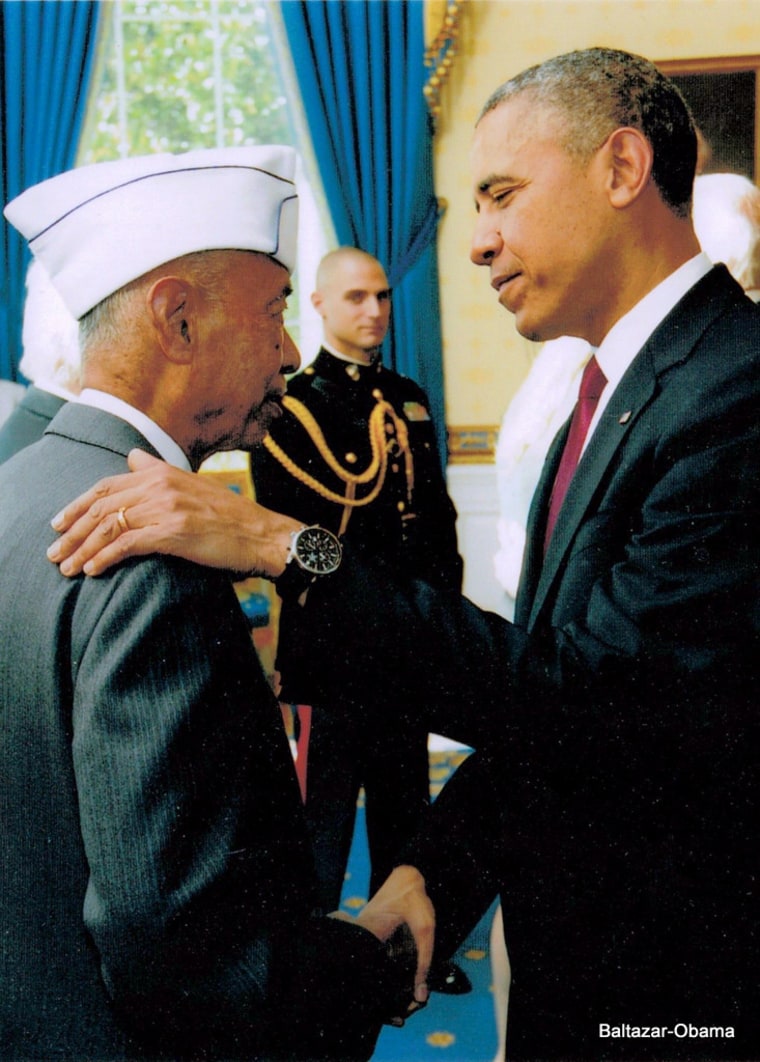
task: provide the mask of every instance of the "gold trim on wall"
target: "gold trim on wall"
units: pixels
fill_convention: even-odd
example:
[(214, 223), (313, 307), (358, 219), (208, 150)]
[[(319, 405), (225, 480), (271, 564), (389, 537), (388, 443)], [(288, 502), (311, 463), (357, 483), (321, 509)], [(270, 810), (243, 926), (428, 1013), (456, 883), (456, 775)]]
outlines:
[(424, 57), (425, 65), (431, 70), (423, 91), (435, 127), (441, 111), (441, 93), (448, 80), (458, 52), (461, 17), (465, 0), (428, 0), (425, 11), (425, 37), (426, 49)]
[(499, 426), (459, 426), (447, 428), (448, 442), (449, 463), (456, 464), (476, 463), (489, 464), (494, 464)]

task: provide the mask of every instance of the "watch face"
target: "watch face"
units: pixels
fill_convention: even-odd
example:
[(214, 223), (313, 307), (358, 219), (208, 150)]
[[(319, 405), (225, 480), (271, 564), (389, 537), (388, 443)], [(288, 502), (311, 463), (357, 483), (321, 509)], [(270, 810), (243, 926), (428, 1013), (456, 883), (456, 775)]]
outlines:
[(310, 572), (321, 575), (332, 573), (337, 569), (340, 563), (342, 552), (340, 542), (331, 532), (319, 527), (307, 527), (298, 534), (295, 541), (295, 552), (296, 558), (301, 567)]

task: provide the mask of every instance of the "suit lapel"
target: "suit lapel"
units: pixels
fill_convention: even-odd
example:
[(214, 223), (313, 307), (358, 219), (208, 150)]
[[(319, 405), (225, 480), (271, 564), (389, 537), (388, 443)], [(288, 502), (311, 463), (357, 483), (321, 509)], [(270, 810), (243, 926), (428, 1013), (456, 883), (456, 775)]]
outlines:
[(580, 525), (592, 505), (599, 486), (620, 447), (634, 428), (642, 412), (656, 396), (659, 376), (687, 358), (705, 331), (730, 303), (744, 295), (723, 266), (717, 266), (692, 288), (658, 327), (636, 356), (612, 396), (583, 455), (560, 512), (546, 557), (542, 558), (543, 538), (549, 496), (569, 424), (560, 432), (546, 460), (531, 510), (528, 528), (528, 548), (516, 609), (516, 621), (530, 628), (534, 626), (549, 593), (564, 568), (564, 561)]
[(527, 627), (541, 574), (544, 560), (543, 549), (544, 529), (546, 525), (547, 514), (552, 488), (570, 428), (572, 413), (556, 435), (548, 451), (529, 511), (527, 523), (526, 544), (515, 607), (515, 624)]
[[(559, 514), (548, 550), (540, 568), (536, 591), (530, 606), (528, 627), (534, 624), (549, 591), (559, 573), (579, 526), (589, 510), (599, 486), (617, 451), (643, 411), (651, 401), (656, 391), (656, 378), (645, 347), (635, 360), (613, 394), (580, 461)], [(542, 551), (542, 534), (535, 536), (534, 549)], [(543, 530), (546, 520), (546, 507), (544, 505), (540, 526)]]

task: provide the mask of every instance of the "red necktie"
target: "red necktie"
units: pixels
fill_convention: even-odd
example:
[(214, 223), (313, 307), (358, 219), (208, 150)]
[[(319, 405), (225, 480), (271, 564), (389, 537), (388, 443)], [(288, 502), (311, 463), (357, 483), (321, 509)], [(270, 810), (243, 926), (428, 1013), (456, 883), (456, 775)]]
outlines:
[(556, 476), (550, 500), (544, 543), (544, 551), (548, 548), (557, 518), (581, 455), (585, 438), (607, 380), (593, 355), (584, 370), (579, 390), (579, 396), (573, 414), (570, 428)]

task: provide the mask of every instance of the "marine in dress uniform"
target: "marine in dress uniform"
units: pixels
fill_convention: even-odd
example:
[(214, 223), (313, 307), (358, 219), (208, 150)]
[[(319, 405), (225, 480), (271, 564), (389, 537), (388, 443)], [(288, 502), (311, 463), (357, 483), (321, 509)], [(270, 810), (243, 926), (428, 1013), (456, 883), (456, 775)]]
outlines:
[[(286, 512), (308, 524), (317, 523), (356, 543), (368, 557), (375, 556), (409, 579), (419, 579), (458, 592), (463, 566), (457, 550), (454, 506), (449, 499), (440, 467), (427, 397), (422, 389), (411, 380), (385, 368), (378, 358), (367, 366), (339, 359), (323, 347), (314, 363), (289, 383), (285, 415), (273, 424), (266, 444), (252, 455), (252, 471), (258, 500), (268, 507)], [(373, 892), (389, 872), (399, 837), (406, 835), (429, 800), (427, 726), (414, 718), (398, 715), (379, 690), (375, 704), (317, 705), (310, 735), (306, 809), (314, 839), (326, 908), (338, 907), (351, 842), (358, 791), (364, 785)], [(286, 696), (309, 702), (308, 690), (298, 690), (291, 680), (298, 674), (297, 659), (288, 667), (290, 650), (296, 655), (299, 647), (287, 645), (288, 607), (281, 617), (282, 640), (279, 661)]]
[[(290, 382), (284, 403), (287, 413), (273, 424), (264, 445), (252, 454), (251, 465), (258, 501), (270, 508), (288, 513), (307, 524), (318, 523), (356, 545), (372, 564), (387, 564), (402, 581), (420, 580), (457, 594), (461, 590), (462, 562), (457, 549), (456, 512), (448, 495), (439, 460), (427, 394), (414, 381), (383, 366), (378, 345), (369, 351), (363, 364), (325, 344), (312, 364)], [(314, 844), (325, 910), (338, 907), (352, 838), (358, 789), (364, 786), (371, 869), (370, 892), (374, 892), (390, 871), (400, 839), (407, 836), (430, 798), (426, 723), (408, 711), (400, 713), (380, 690), (358, 703), (348, 696), (335, 703), (314, 705), (308, 753), (306, 809)], [(312, 704), (311, 690), (297, 688), (299, 647), (288, 639), (289, 609), (285, 604), (281, 618), (279, 663), (285, 699)], [(374, 269), (378, 298), (389, 293), (382, 268), (369, 256), (348, 248), (334, 253)], [(443, 990), (467, 990), (468, 984), (461, 971), (450, 972), (439, 981)], [(384, 322), (365, 342), (375, 344), (383, 339), (389, 313), (386, 307)], [(362, 630), (355, 630), (357, 653), (366, 653)], [(341, 272), (340, 291), (354, 292)], [(343, 333), (331, 316), (325, 329)], [(354, 282), (363, 287), (374, 287), (371, 279)]]

